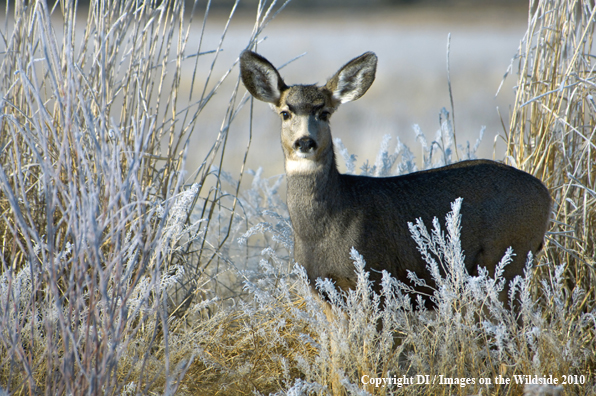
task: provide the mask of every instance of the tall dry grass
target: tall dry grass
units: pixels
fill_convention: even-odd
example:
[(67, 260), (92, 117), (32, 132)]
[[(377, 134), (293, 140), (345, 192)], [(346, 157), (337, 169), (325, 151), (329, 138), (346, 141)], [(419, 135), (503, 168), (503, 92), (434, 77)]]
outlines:
[[(217, 269), (213, 269), (227, 240), (236, 202), (221, 187), (221, 167), (228, 135), (238, 109), (245, 103), (238, 95), (238, 78), (232, 63), (222, 75), (217, 75), (215, 66), (238, 2), (232, 6), (218, 46), (204, 49), (202, 37), (211, 6), (187, 8), (185, 1), (91, 1), (88, 8), (79, 7), (76, 1), (56, 1), (51, 8), (43, 1), (7, 2), (1, 38), (0, 166), (0, 393), (57, 395), (175, 393), (194, 356), (171, 359), (178, 346), (169, 324), (191, 304), (199, 312), (197, 303), (210, 298), (199, 290), (206, 283), (212, 298), (218, 290)], [(210, 100), (216, 92), (231, 98), (216, 140), (201, 142), (212, 147), (198, 170), (189, 177), (183, 171), (191, 135), (202, 134), (201, 114), (210, 110)], [(274, 2), (258, 2), (254, 31), (246, 43), (253, 46), (265, 25), (284, 5)], [(189, 46), (189, 35), (201, 34), (198, 46)], [(225, 80), (233, 80), (232, 89), (222, 87)], [(225, 222), (216, 216), (219, 212), (226, 213)]]
[(593, 96), (596, 91), (594, 53), (594, 37), (596, 9), (591, 2), (579, 1), (538, 1), (531, 4), (528, 30), (522, 41), (518, 55), (518, 79), (516, 98), (506, 139), (507, 145), (506, 161), (541, 178), (549, 188), (554, 199), (553, 227), (550, 231), (546, 250), (550, 262), (565, 264), (569, 289), (582, 288), (587, 292), (582, 310), (593, 307), (596, 296), (596, 263), (595, 258), (596, 228), (596, 103)]

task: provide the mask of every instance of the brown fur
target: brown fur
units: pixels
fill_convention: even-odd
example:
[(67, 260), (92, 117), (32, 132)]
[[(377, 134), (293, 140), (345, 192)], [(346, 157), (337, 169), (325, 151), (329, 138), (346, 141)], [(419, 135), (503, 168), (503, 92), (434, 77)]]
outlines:
[(507, 280), (522, 274), (527, 253), (541, 250), (550, 215), (551, 199), (548, 190), (536, 177), (512, 167), (489, 160), (466, 161), (436, 169), (395, 177), (377, 178), (340, 174), (337, 169), (328, 119), (341, 103), (357, 99), (365, 93), (373, 82), (376, 68), (376, 55), (368, 52), (344, 65), (325, 86), (303, 85), (287, 86), (275, 68), (264, 57), (246, 50), (241, 56), (241, 76), (246, 87), (255, 98), (272, 103), (282, 119), (282, 147), (284, 152), (288, 185), (287, 202), (295, 234), (294, 258), (304, 266), (312, 283), (317, 277), (333, 279), (342, 288), (354, 287), (356, 279), (353, 264), (349, 257), (351, 247), (355, 247), (364, 257), (373, 280), (380, 281), (380, 271), (387, 270), (400, 280), (407, 282), (407, 270), (413, 271), (429, 284), (433, 282), (406, 224), (420, 218), (429, 226), (434, 216), (443, 219), (457, 197), (463, 197), (461, 242), (468, 271), (475, 275), (478, 266), (486, 267), (492, 273), (508, 247), (512, 246), (516, 255), (503, 274)]

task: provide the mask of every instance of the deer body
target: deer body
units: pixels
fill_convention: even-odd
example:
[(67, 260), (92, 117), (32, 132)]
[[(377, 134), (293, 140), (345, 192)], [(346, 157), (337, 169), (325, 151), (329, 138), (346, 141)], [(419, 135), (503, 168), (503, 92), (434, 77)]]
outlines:
[(512, 263), (505, 268), (506, 280), (522, 274), (527, 253), (540, 251), (550, 214), (551, 199), (548, 190), (538, 179), (522, 171), (493, 161), (483, 160), (466, 161), (436, 169), (396, 177), (378, 178), (340, 174), (336, 165), (328, 118), (340, 104), (357, 99), (365, 93), (373, 82), (376, 69), (376, 56), (372, 53), (366, 53), (345, 65), (322, 87), (311, 85), (286, 86), (275, 68), (264, 57), (246, 50), (241, 56), (241, 73), (245, 86), (254, 97), (269, 103), (282, 117), (282, 140), (287, 178), (287, 203), (295, 235), (294, 257), (297, 262), (304, 266), (312, 283), (318, 278), (331, 278), (342, 289), (352, 288), (356, 281), (353, 263), (349, 256), (352, 246), (365, 258), (373, 280), (380, 280), (382, 270), (388, 270), (396, 279), (406, 280), (409, 269), (432, 285), (432, 280), (406, 224), (420, 218), (429, 225), (434, 217), (443, 219), (456, 198), (463, 197), (461, 242), (468, 271), (473, 275), (479, 265), (485, 267), (492, 273), (508, 247), (512, 246), (516, 255)]

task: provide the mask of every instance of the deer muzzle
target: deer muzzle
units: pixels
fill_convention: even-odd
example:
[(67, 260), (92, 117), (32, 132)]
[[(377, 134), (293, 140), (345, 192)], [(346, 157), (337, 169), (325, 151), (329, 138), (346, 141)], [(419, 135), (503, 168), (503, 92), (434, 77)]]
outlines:
[(311, 154), (316, 150), (317, 146), (317, 144), (312, 138), (308, 137), (302, 137), (294, 142), (293, 148), (299, 153), (306, 154)]

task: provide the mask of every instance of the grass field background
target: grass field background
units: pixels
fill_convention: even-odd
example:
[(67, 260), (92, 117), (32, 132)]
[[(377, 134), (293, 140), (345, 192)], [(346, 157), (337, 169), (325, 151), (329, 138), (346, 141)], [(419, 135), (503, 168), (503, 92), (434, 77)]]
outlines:
[[(527, 9), (508, 5), (504, 7), (449, 7), (445, 6), (403, 7), (351, 11), (326, 9), (309, 13), (292, 10), (291, 5), (270, 23), (257, 50), (278, 67), (300, 55), (304, 56), (285, 67), (281, 73), (288, 83), (322, 84), (346, 62), (366, 51), (375, 51), (380, 59), (375, 83), (361, 100), (342, 107), (333, 119), (333, 133), (364, 161), (374, 157), (379, 149), (379, 142), (386, 133), (398, 138), (411, 147), (420, 162), (421, 152), (412, 127), (416, 124), (429, 136), (439, 129), (439, 112), (444, 106), (451, 111), (447, 83), (447, 40), (451, 33), (450, 67), (458, 135), (462, 140), (476, 141), (482, 127), (486, 125), (486, 134), (477, 154), (484, 158), (501, 158), (506, 147), (502, 140), (493, 145), (495, 136), (504, 133), (497, 106), (504, 120), (508, 119), (514, 95), (515, 78), (507, 78), (499, 95), (495, 97), (500, 84), (517, 51), (527, 24)], [(258, 103), (254, 107), (253, 146), (246, 162), (250, 168), (264, 167), (270, 176), (283, 173), (283, 156), (279, 148), (278, 121), (266, 104)], [(244, 47), (253, 23), (247, 14), (231, 22), (227, 45), (221, 56), (221, 68), (233, 62)], [(235, 131), (229, 147), (243, 153), (248, 132), (244, 126)], [(219, 39), (219, 27), (224, 25), (219, 14), (209, 26), (205, 39), (214, 47)], [(213, 131), (218, 129), (221, 119), (212, 113), (213, 120), (206, 119)], [(232, 169), (238, 165), (239, 155), (231, 155), (226, 159)], [(219, 108), (225, 108), (228, 97), (215, 97)], [(239, 114), (240, 120), (248, 118), (248, 110)], [(190, 160), (189, 167), (197, 162)], [(195, 142), (200, 151), (200, 142)]]

